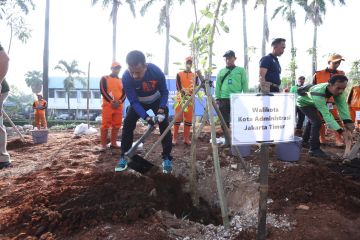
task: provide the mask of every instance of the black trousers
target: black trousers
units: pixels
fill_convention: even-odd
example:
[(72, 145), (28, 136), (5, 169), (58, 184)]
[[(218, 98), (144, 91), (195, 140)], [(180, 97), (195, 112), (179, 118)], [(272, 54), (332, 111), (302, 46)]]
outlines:
[(322, 124), (322, 120), (318, 111), (315, 107), (311, 106), (307, 106), (305, 107), (300, 107), (300, 110), (307, 116), (309, 121), (307, 123), (303, 136), (303, 141), (305, 142), (309, 141), (310, 145), (310, 150), (315, 150), (320, 149), (320, 142), (319, 138), (320, 134), (320, 129)]
[[(123, 155), (132, 147), (134, 134), (133, 134), (136, 127), (136, 123), (140, 117), (130, 105), (127, 110), (123, 125), (121, 145), (122, 155)], [(172, 160), (171, 154), (172, 146), (172, 138), (171, 131), (169, 131), (164, 138), (161, 143), (163, 148), (162, 157)], [(146, 111), (150, 109), (156, 114), (159, 108), (160, 100), (158, 100), (151, 104), (142, 104), (142, 105)], [(168, 109), (166, 106), (165, 113), (165, 118), (159, 125), (161, 135), (169, 125), (168, 118)]]
[(228, 128), (230, 128), (230, 99), (219, 99), (219, 109), (225, 121)]
[(296, 129), (302, 129), (305, 118), (305, 114), (302, 112), (298, 106), (296, 106), (296, 112), (297, 118)]

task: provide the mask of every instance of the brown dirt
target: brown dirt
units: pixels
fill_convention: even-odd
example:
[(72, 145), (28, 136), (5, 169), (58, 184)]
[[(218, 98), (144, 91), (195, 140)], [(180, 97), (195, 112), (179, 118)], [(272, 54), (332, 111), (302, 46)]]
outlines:
[[(0, 239), (170, 239), (219, 239), (221, 219), (215, 181), (211, 147), (209, 143), (210, 135), (206, 127), (205, 133), (199, 141), (197, 148), (199, 192), (201, 197), (199, 207), (194, 207), (189, 193), (190, 157), (190, 148), (180, 144), (173, 148), (174, 164), (174, 175), (155, 174), (150, 177), (141, 175), (132, 171), (117, 173), (113, 170), (119, 155), (119, 151), (100, 153), (95, 149), (99, 144), (99, 137), (95, 135), (74, 138), (72, 132), (50, 132), (48, 143), (33, 145), (31, 137), (26, 136), (25, 143), (16, 138), (10, 139), (8, 146), (13, 162), (12, 167), (0, 171)], [(272, 223), (268, 224), (268, 239), (360, 239), (360, 170), (358, 160), (349, 165), (342, 165), (338, 159), (322, 160), (308, 157), (306, 149), (302, 149), (300, 161), (293, 164), (276, 160), (274, 146), (270, 146), (269, 199), (269, 214), (286, 217), (290, 227), (279, 227)], [(236, 160), (229, 156), (229, 149), (219, 149), (224, 186), (229, 206), (231, 220), (238, 212), (257, 211), (257, 171), (250, 180), (246, 182), (243, 171), (231, 170), (230, 165)], [(249, 227), (242, 227), (242, 231), (233, 231), (225, 238), (232, 239), (256, 239), (256, 223)], [(253, 152), (245, 161), (251, 163), (252, 169), (257, 169), (261, 157)], [(160, 147), (147, 160), (161, 166)], [(159, 136), (157, 131), (138, 154), (143, 154)], [(335, 154), (344, 151), (329, 144), (325, 149)], [(309, 210), (297, 209), (301, 205), (305, 205)], [(137, 138), (143, 129), (138, 129)]]

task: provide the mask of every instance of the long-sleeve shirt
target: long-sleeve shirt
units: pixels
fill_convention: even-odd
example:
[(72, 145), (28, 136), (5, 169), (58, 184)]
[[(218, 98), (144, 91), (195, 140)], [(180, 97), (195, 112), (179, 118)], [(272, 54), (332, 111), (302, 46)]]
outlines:
[[(248, 90), (248, 81), (246, 72), (244, 68), (239, 67), (235, 66), (232, 70), (228, 68), (221, 69), (216, 78), (215, 95), (216, 100), (221, 99), (229, 99), (231, 93), (240, 93), (247, 92)], [(226, 75), (228, 71), (232, 71), (225, 77), (227, 78), (223, 79), (225, 75)]]
[(165, 108), (167, 104), (169, 92), (166, 84), (165, 77), (164, 73), (160, 69), (160, 68), (153, 64), (147, 62), (147, 68), (144, 77), (140, 80), (135, 80), (130, 74), (128, 70), (124, 72), (122, 79), (124, 90), (127, 97), (129, 101), (131, 106), (141, 118), (145, 119), (148, 115), (145, 110), (142, 104), (150, 104), (154, 102), (160, 98), (160, 108)]
[[(327, 90), (328, 83), (321, 83), (311, 87), (305, 96), (299, 96), (297, 99), (297, 104), (299, 107), (314, 106), (321, 114), (326, 124), (333, 130), (337, 130), (341, 128), (329, 110), (326, 103), (326, 99), (333, 95)], [(341, 119), (343, 120), (347, 120), (351, 121), (351, 119), (344, 92), (338, 96), (333, 96), (334, 100), (337, 106), (337, 110)]]

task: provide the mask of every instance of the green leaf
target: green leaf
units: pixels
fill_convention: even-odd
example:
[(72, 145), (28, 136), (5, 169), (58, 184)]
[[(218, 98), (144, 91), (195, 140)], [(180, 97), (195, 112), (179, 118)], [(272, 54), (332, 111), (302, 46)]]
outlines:
[(194, 28), (195, 26), (193, 22), (192, 22), (188, 30), (187, 36), (190, 40), (192, 36), (193, 34)]

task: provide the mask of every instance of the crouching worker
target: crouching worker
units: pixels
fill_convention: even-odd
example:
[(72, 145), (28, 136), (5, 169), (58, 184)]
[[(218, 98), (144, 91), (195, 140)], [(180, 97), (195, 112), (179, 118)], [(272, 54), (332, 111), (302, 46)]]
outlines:
[(309, 121), (306, 126), (303, 136), (303, 143), (307, 143), (309, 140), (310, 146), (309, 155), (317, 157), (326, 158), (329, 156), (320, 149), (320, 139), (319, 141), (320, 130), (322, 123), (322, 117), (324, 120), (326, 125), (331, 129), (335, 130), (337, 133), (342, 134), (344, 131), (331, 113), (327, 106), (326, 99), (333, 96), (340, 117), (342, 120), (346, 129), (352, 132), (354, 129), (354, 125), (351, 119), (344, 91), (347, 86), (348, 78), (343, 75), (334, 75), (329, 79), (328, 83), (323, 83), (312, 86), (305, 92), (301, 92), (300, 87), (298, 91), (300, 96), (297, 99), (297, 104), (302, 112), (308, 117)]
[(117, 140), (118, 134), (122, 124), (123, 103), (126, 97), (123, 88), (122, 82), (118, 75), (122, 66), (117, 62), (113, 62), (111, 66), (111, 74), (107, 76), (102, 77), (100, 81), (100, 91), (103, 99), (102, 104), (102, 117), (100, 137), (101, 139), (102, 151), (106, 150), (107, 146), (108, 129), (111, 127), (110, 144), (110, 148), (120, 148), (117, 144)]
[(37, 101), (34, 101), (33, 106), (34, 111), (35, 127), (37, 127), (37, 129), (40, 129), (41, 127), (45, 129), (47, 128), (47, 123), (45, 113), (45, 109), (47, 108), (47, 104), (46, 100), (44, 100), (42, 95), (41, 94), (37, 94)]
[[(165, 116), (164, 120), (159, 123), (160, 133), (162, 134), (169, 125), (168, 118), (168, 110), (167, 105), (169, 92), (166, 85), (164, 73), (155, 65), (150, 63), (146, 63), (145, 57), (142, 52), (136, 50), (128, 53), (126, 60), (129, 69), (124, 72), (122, 79), (124, 90), (129, 101), (130, 105), (125, 116), (122, 134), (121, 149), (122, 153), (118, 164), (115, 169), (115, 171), (121, 171), (127, 169), (127, 162), (123, 155), (131, 148), (133, 141), (133, 133), (136, 127), (136, 123), (139, 118), (145, 119), (149, 125), (154, 125), (152, 118), (145, 112), (150, 109), (157, 115)], [(171, 132), (170, 130), (162, 141), (163, 172), (168, 173), (172, 171), (171, 153), (172, 147), (172, 139)]]

